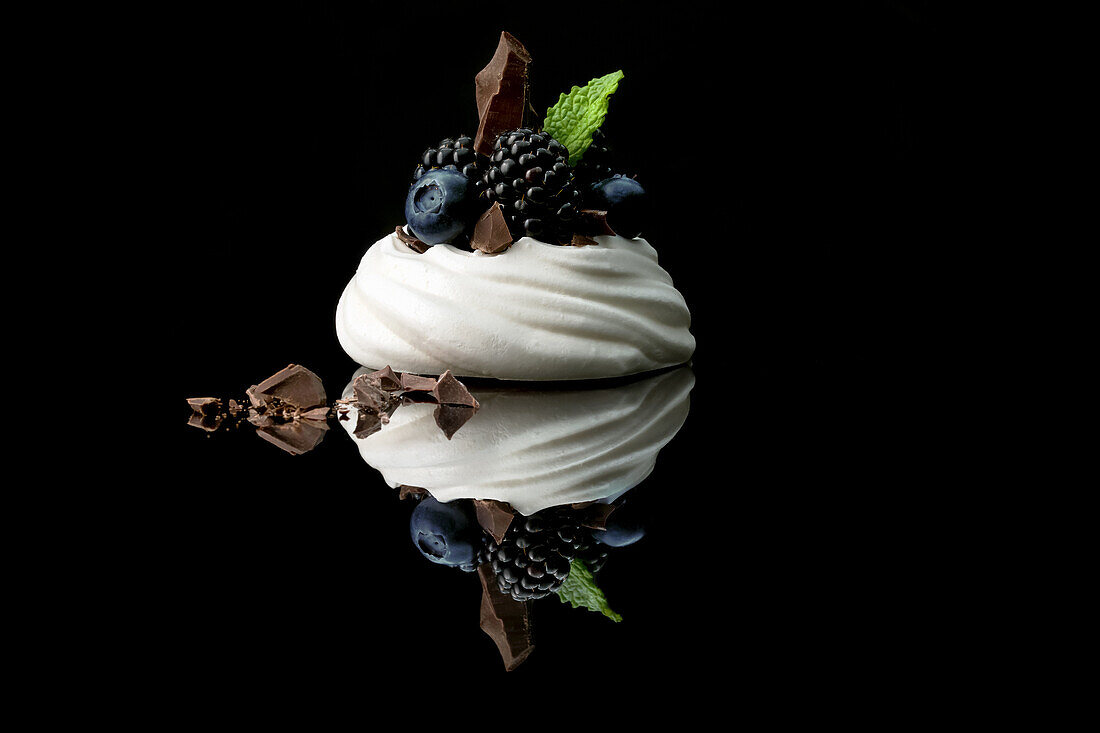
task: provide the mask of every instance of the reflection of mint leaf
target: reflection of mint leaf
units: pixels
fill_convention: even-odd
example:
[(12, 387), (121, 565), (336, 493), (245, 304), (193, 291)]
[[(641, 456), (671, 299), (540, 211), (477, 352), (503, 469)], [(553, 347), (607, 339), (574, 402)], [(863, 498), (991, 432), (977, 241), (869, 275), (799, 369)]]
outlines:
[(557, 104), (548, 109), (543, 127), (555, 139), (567, 148), (570, 154), (569, 165), (575, 165), (592, 142), (593, 134), (602, 124), (608, 110), (610, 95), (616, 91), (619, 81), (625, 77), (621, 70), (590, 81), (584, 88), (574, 86), (568, 94), (562, 93)]
[(590, 610), (600, 612), (615, 622), (621, 622), (623, 617), (611, 610), (603, 593), (596, 584), (594, 576), (582, 561), (576, 559), (571, 562), (571, 570), (557, 591), (562, 602), (568, 602), (574, 608), (584, 607)]

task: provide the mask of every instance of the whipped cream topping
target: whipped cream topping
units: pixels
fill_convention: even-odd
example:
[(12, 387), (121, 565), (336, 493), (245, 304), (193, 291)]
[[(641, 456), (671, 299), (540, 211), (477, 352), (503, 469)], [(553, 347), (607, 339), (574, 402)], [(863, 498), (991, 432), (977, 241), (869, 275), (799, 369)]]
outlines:
[(598, 235), (596, 247), (555, 246), (525, 236), (499, 255), (463, 251), (449, 245), (432, 246), (423, 254), (414, 253), (392, 233), (370, 246), (340, 299), (336, 315), (337, 334), (342, 347), (359, 365), (420, 374), (439, 374), (448, 369), (458, 376), (522, 380), (563, 380), (623, 376), (685, 363), (695, 349), (687, 304), (657, 260), (657, 252), (644, 240)]
[[(354, 438), (363, 460), (379, 471), (389, 486), (409, 485), (424, 488), (443, 503), (461, 498), (495, 499), (509, 503), (526, 516), (548, 507), (587, 501), (612, 501), (645, 479), (653, 469), (659, 451), (675, 436), (687, 417), (694, 374), (686, 366), (611, 388), (578, 390), (474, 389), (481, 408), (448, 440), (434, 421), (435, 404), (407, 404), (399, 406), (379, 431), (365, 438)], [(353, 406), (348, 420), (337, 421), (352, 435), (358, 418)], [(343, 393), (346, 400), (354, 396), (351, 382)], [(359, 369), (353, 378), (369, 369)]]

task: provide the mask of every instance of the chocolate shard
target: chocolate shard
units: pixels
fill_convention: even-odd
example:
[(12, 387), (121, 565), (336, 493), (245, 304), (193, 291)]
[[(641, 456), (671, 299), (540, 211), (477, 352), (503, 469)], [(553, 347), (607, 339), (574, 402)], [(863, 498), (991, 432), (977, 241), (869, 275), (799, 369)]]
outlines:
[(258, 427), (257, 434), (262, 438), (293, 455), (299, 455), (314, 449), (324, 438), (328, 429), (327, 423), (308, 420)]
[(497, 138), (505, 132), (521, 127), (527, 102), (528, 80), (528, 65), (533, 61), (526, 48), (510, 33), (502, 32), (495, 54), (489, 64), (476, 75), (475, 80), (477, 106), (480, 123), (474, 143), (474, 149), (485, 155), (490, 155)]
[(440, 376), (434, 389), (430, 392), (440, 404), (457, 405), (479, 408), (479, 404), (467, 388), (452, 375), (451, 371), (447, 370)]
[(481, 527), (492, 536), (498, 544), (503, 540), (504, 535), (514, 519), (515, 513), (509, 504), (495, 500), (483, 499), (478, 499), (474, 501), (477, 519)]
[(424, 377), (407, 373), (401, 373), (399, 379), (403, 390), (411, 392), (430, 392), (436, 387), (436, 379), (432, 377)]
[(390, 392), (385, 391), (369, 378), (369, 374), (362, 374), (353, 381), (353, 389), (357, 407), (360, 412), (369, 412), (380, 416), (393, 411), (395, 400)]
[(419, 487), (407, 485), (399, 485), (399, 499), (402, 500), (415, 497), (422, 497), (428, 495), (429, 493), (426, 489)]
[(575, 225), (575, 229), (587, 236), (610, 235), (616, 234), (607, 223), (607, 211), (601, 210), (583, 209), (578, 212)]
[(616, 508), (616, 504), (594, 503), (581, 510), (581, 525), (585, 527), (598, 530), (602, 530), (606, 529), (606, 522), (608, 518)]
[(428, 250), (430, 246), (418, 239), (410, 235), (405, 232), (403, 226), (398, 225), (395, 230), (395, 234), (398, 238), (402, 242), (411, 249), (420, 254), (422, 254)]
[(475, 225), (470, 243), (471, 247), (489, 254), (497, 254), (506, 250), (512, 245), (513, 240), (499, 202), (495, 202), (479, 219)]
[(254, 407), (268, 407), (276, 399), (294, 408), (305, 410), (326, 404), (327, 398), (320, 378), (308, 369), (299, 365), (292, 364), (260, 383), (251, 387), (246, 393)]
[(531, 639), (530, 614), (530, 602), (519, 602), (499, 590), (491, 567), (487, 564), (483, 564), (477, 569), (483, 591), (480, 615), (480, 627), (495, 643), (502, 657), (506, 671), (514, 671), (535, 649)]
[(434, 411), (434, 418), (437, 425), (449, 441), (454, 435), (473, 415), (477, 411), (469, 407), (445, 404), (439, 404)]
[(206, 397), (201, 398), (188, 398), (187, 401), (193, 412), (204, 416), (217, 414), (220, 410), (222, 406), (220, 398)]
[(596, 240), (586, 235), (578, 233), (574, 233), (571, 242), (570, 241), (571, 246), (589, 246), (599, 244)]
[(367, 381), (382, 390), (388, 392), (401, 391), (403, 388), (399, 376), (388, 365), (382, 369), (363, 375)]

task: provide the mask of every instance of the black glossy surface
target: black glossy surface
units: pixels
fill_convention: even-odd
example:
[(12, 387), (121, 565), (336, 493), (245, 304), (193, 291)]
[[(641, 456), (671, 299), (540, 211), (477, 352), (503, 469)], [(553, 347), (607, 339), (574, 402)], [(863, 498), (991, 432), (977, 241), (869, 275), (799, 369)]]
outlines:
[(200, 674), (209, 686), (322, 687), (335, 697), (357, 693), (367, 669), (419, 686), (426, 659), (469, 676), (465, 690), (504, 676), (495, 648), (479, 628), (477, 578), (428, 563), (408, 541), (409, 512), (338, 430), (307, 456), (288, 456), (246, 432), (208, 439), (186, 424), (185, 396), (235, 395), (292, 361), (312, 368), (336, 397), (355, 367), (336, 344), (334, 305), (366, 246), (399, 224), (407, 186), (421, 152), (443, 137), (476, 130), (472, 76), (488, 61), (502, 28), (517, 34), (534, 56), (534, 96), (543, 110), (572, 85), (621, 67), (626, 73), (604, 129), (641, 175), (656, 208), (649, 237), (693, 311), (696, 383), (689, 420), (635, 496), (654, 511), (647, 537), (614, 553), (600, 580), (623, 624), (549, 600), (538, 602), (536, 653), (508, 679), (554, 681), (589, 670), (580, 686), (597, 692), (605, 676), (646, 685), (674, 670), (673, 686), (718, 690), (734, 679), (749, 693), (780, 695), (774, 685), (849, 680), (859, 689), (881, 689), (874, 670), (909, 647), (913, 637), (898, 633), (894, 612), (910, 600), (896, 582), (905, 560), (867, 550), (895, 535), (906, 520), (907, 467), (893, 461), (907, 430), (897, 427), (898, 402), (911, 387), (892, 378), (912, 310), (905, 297), (936, 203), (929, 124), (937, 37), (917, 5), (886, 2), (831, 15), (818, 10), (744, 11), (714, 23), (709, 11), (667, 8), (656, 20), (620, 4), (576, 27), (568, 43), (538, 17), (509, 12), (485, 26), (454, 19), (444, 63), (424, 52), (427, 23), (411, 12), (386, 23), (331, 7), (174, 22), (155, 66), (163, 218), (153, 253), (169, 333), (155, 343), (166, 386), (157, 407), (165, 416), (160, 469), (140, 501), (140, 539), (122, 561), (145, 596), (131, 628), (147, 641), (149, 664), (168, 676)]

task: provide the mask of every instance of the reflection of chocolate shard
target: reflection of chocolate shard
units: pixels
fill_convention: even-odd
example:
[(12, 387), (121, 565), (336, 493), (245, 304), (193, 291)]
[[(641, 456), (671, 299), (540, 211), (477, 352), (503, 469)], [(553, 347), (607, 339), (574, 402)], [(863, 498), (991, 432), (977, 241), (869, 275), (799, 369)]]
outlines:
[(496, 254), (502, 252), (511, 246), (513, 240), (499, 202), (495, 202), (478, 220), (475, 225), (470, 242), (471, 248), (490, 254)]
[(354, 437), (360, 439), (368, 437), (381, 429), (382, 423), (381, 416), (363, 409), (359, 409), (356, 426), (353, 432)]
[(249, 422), (257, 427), (263, 427), (275, 424), (275, 422), (271, 415), (260, 411), (255, 408), (250, 408), (249, 413), (248, 422)]
[(379, 389), (386, 392), (390, 392), (399, 391), (403, 389), (399, 376), (388, 365), (382, 369), (360, 376)]
[(422, 254), (428, 250), (430, 246), (420, 240), (405, 233), (403, 227), (400, 225), (396, 227), (395, 234), (403, 243), (415, 252)]
[(581, 525), (592, 529), (601, 530), (606, 529), (606, 522), (608, 518), (616, 508), (615, 504), (594, 503), (581, 511), (582, 520)]
[(507, 671), (512, 671), (526, 659), (534, 649), (531, 637), (529, 611), (529, 602), (519, 602), (499, 591), (495, 577), (489, 564), (483, 564), (477, 569), (483, 590), (480, 617), (480, 627), (494, 642), (497, 646)]
[(420, 487), (405, 485), (399, 485), (399, 499), (402, 500), (413, 497), (429, 495), (427, 490)]
[(475, 410), (469, 407), (456, 405), (440, 404), (435, 409), (434, 414), (435, 422), (449, 440), (474, 414)]
[(300, 418), (309, 420), (326, 421), (328, 417), (329, 409), (330, 408), (322, 406), (323, 407), (317, 407), (300, 413)]
[(509, 33), (502, 32), (495, 54), (489, 64), (475, 76), (477, 106), (480, 123), (474, 143), (474, 149), (485, 155), (491, 155), (497, 136), (522, 126), (527, 93), (527, 68), (532, 59), (525, 47)]
[(479, 523), (484, 530), (489, 533), (498, 544), (503, 540), (504, 535), (515, 517), (514, 512), (509, 504), (495, 500), (483, 499), (474, 500), (476, 515)]
[(435, 387), (431, 392), (439, 404), (464, 405), (469, 407), (478, 408), (479, 404), (466, 387), (453, 376), (450, 370), (446, 370), (439, 378)]
[(421, 391), (426, 392), (432, 391), (436, 385), (436, 379), (429, 377), (424, 377), (402, 372), (400, 376), (401, 385), (403, 390), (415, 392)]
[(269, 406), (275, 397), (292, 408), (307, 409), (326, 404), (327, 398), (321, 381), (318, 376), (303, 366), (292, 364), (259, 384), (251, 387), (246, 393), (254, 407)]
[(197, 411), (192, 413), (188, 421), (188, 425), (194, 427), (201, 429), (207, 432), (215, 432), (221, 425), (223, 417), (220, 413), (216, 413), (205, 415)]
[(327, 423), (313, 420), (300, 420), (287, 423), (260, 427), (256, 433), (262, 438), (293, 455), (299, 455), (314, 449), (324, 438), (328, 429)]

